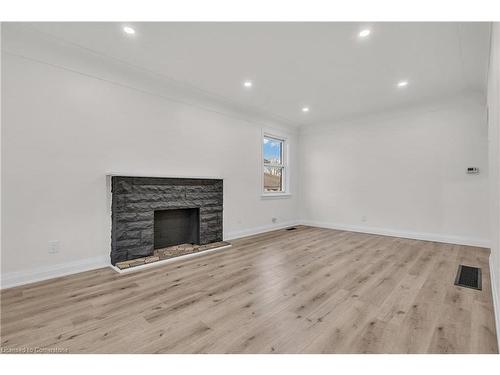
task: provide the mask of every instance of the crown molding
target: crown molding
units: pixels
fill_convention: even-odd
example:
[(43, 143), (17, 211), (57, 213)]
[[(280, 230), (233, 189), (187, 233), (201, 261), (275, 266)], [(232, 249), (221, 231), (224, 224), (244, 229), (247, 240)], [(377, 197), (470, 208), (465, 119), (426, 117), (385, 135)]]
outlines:
[(451, 94), (445, 97), (430, 98), (424, 101), (416, 103), (410, 103), (404, 106), (393, 107), (378, 111), (356, 114), (349, 116), (338, 118), (333, 118), (329, 121), (302, 126), (299, 129), (300, 134), (307, 134), (320, 133), (328, 131), (332, 131), (342, 126), (347, 125), (351, 126), (358, 125), (363, 125), (367, 123), (373, 123), (373, 121), (383, 121), (415, 115), (442, 111), (459, 106), (461, 108), (482, 108), (486, 111), (486, 98), (484, 93), (476, 90), (471, 89)]
[(142, 92), (144, 94), (153, 95), (169, 101), (213, 112), (261, 126), (277, 128), (291, 132), (297, 132), (300, 124), (272, 113), (262, 111), (257, 108), (246, 106), (219, 95), (209, 92), (159, 73), (146, 69), (100, 53), (93, 50), (38, 30), (34, 27), (24, 23), (11, 23), (3, 25), (2, 36), (2, 53), (44, 64), (126, 88)]

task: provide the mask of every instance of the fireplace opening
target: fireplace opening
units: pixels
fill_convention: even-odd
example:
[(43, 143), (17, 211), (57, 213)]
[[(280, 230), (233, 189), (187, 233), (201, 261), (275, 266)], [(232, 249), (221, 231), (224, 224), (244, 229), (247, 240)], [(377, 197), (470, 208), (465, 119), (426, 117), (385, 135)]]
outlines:
[(199, 208), (187, 208), (183, 209), (174, 209), (158, 210), (154, 212), (154, 249), (159, 249), (174, 245), (187, 244), (199, 244), (200, 242), (199, 234), (200, 230), (199, 217)]

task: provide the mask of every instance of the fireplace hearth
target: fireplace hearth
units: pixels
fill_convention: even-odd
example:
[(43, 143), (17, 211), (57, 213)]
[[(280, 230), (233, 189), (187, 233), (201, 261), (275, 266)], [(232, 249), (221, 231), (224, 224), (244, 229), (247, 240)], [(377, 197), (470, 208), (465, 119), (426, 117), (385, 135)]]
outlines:
[(118, 262), (114, 265), (121, 270), (126, 270), (131, 268), (174, 258), (190, 255), (207, 251), (217, 250), (231, 246), (230, 242), (223, 241), (219, 242), (216, 242), (204, 245), (188, 244), (181, 244), (159, 249), (155, 249), (152, 255), (125, 261)]

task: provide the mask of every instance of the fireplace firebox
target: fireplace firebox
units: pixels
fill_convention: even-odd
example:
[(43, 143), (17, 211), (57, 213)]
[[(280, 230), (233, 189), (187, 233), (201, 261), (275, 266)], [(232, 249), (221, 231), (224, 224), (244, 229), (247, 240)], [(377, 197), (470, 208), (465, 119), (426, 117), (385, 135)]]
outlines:
[(199, 208), (186, 208), (182, 209), (158, 210), (154, 212), (154, 249), (159, 249), (174, 245), (185, 244), (199, 244)]

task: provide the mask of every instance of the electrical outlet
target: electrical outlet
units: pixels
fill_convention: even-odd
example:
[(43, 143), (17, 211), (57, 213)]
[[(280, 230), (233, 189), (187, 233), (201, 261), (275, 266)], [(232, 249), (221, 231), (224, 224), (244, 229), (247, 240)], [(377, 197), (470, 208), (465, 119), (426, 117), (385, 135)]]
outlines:
[(366, 222), (367, 221), (367, 217), (366, 216), (362, 216), (361, 219), (362, 222)]
[(59, 240), (50, 240), (52, 241), (48, 241), (48, 253), (50, 254), (54, 254), (59, 253), (60, 245), (60, 244)]
[(273, 217), (272, 220), (273, 223), (275, 223), (279, 220), (277, 218)]

